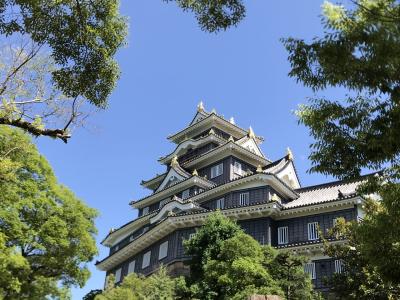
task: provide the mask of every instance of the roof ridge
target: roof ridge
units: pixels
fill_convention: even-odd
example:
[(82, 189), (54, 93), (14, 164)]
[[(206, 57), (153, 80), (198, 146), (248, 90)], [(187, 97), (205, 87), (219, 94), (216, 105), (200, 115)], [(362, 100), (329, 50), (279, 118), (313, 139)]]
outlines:
[(365, 178), (369, 176), (371, 176), (376, 173), (370, 173), (372, 174), (367, 174), (354, 178), (350, 178), (339, 180), (332, 181), (320, 184), (303, 187), (295, 190), (295, 191), (300, 193), (303, 192), (311, 190), (316, 190), (331, 187), (336, 185), (338, 186), (342, 185), (356, 182), (361, 181)]

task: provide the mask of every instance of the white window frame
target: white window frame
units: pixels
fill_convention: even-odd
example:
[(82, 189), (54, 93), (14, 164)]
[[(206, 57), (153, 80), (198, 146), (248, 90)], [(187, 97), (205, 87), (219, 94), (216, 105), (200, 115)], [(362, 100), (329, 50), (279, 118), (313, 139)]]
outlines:
[(312, 280), (316, 279), (316, 273), (315, 266), (315, 262), (309, 262), (304, 265), (304, 272), (310, 275), (310, 276)]
[(134, 260), (130, 262), (128, 266), (128, 274), (133, 273), (135, 272), (136, 260)]
[(334, 261), (335, 273), (339, 274), (343, 272), (343, 260), (339, 259), (337, 259)]
[(212, 179), (222, 175), (223, 173), (223, 163), (220, 163), (211, 167), (211, 176), (210, 178)]
[(151, 255), (151, 251), (146, 252), (143, 256), (142, 261), (142, 269), (146, 268), (150, 266)]
[(310, 241), (314, 241), (319, 239), (318, 222), (311, 222), (307, 224), (308, 234), (308, 240)]
[(190, 192), (190, 191), (191, 190), (187, 189), (183, 191), (182, 192), (182, 198), (183, 200), (189, 198)]
[(244, 192), (239, 194), (239, 204), (240, 206), (244, 206), (249, 205), (249, 202), (250, 196), (249, 192)]
[(160, 260), (168, 256), (168, 241), (164, 241), (166, 242), (161, 243), (159, 247), (159, 254), (158, 259)]
[(281, 226), (283, 227), (278, 227), (278, 244), (281, 245), (288, 244), (288, 226)]
[(143, 208), (142, 211), (142, 216), (147, 215), (149, 212), (149, 207), (147, 206)]
[(221, 199), (217, 199), (216, 202), (216, 209), (223, 209), (225, 205), (224, 204), (224, 198), (219, 198)]
[(115, 273), (115, 283), (117, 283), (121, 281), (122, 269), (123, 268), (120, 268), (116, 270)]
[(234, 174), (242, 176), (243, 174), (243, 172), (242, 163), (241, 163), (238, 161), (234, 161), (233, 170)]

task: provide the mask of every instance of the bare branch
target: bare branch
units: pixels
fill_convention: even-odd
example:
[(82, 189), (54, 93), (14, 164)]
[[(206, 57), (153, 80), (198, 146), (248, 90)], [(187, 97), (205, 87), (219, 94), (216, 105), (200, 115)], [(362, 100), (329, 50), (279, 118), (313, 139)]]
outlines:
[(63, 129), (41, 129), (29, 122), (25, 121), (21, 119), (15, 120), (10, 120), (6, 118), (0, 118), (0, 124), (13, 126), (16, 127), (20, 128), (26, 131), (35, 136), (47, 136), (60, 139), (65, 143), (67, 143), (69, 138), (71, 137), (71, 135), (67, 133), (67, 131)]

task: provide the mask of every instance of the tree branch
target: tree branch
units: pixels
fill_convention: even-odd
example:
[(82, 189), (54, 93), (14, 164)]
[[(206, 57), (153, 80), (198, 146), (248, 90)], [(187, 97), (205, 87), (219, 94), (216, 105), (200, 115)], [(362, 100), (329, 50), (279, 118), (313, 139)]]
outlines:
[(13, 126), (16, 127), (20, 128), (26, 131), (35, 136), (47, 136), (60, 139), (65, 143), (67, 143), (69, 138), (71, 137), (71, 135), (67, 133), (67, 131), (63, 129), (42, 129), (38, 128), (31, 123), (23, 120), (22, 119), (18, 119), (10, 120), (6, 118), (0, 118), (0, 124)]

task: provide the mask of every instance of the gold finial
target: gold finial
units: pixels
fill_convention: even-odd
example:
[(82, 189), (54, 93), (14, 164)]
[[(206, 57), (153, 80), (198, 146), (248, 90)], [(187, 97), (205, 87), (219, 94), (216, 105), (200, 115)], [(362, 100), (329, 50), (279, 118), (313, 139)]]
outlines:
[(170, 165), (170, 166), (174, 168), (175, 167), (179, 166), (178, 157), (175, 155), (172, 159)]
[(232, 136), (230, 136), (228, 140), (229, 141), (234, 142), (234, 140)]
[(258, 173), (262, 173), (263, 171), (262, 167), (260, 166), (262, 165), (258, 165), (256, 171)]
[(215, 134), (215, 132), (213, 128), (211, 128), (209, 132), (209, 134)]
[(255, 134), (251, 126), (250, 125), (248, 132), (248, 134), (249, 138), (253, 138), (254, 139), (255, 138)]
[(196, 169), (194, 169), (192, 173), (193, 176), (198, 176), (198, 173)]
[(271, 201), (275, 202), (279, 202), (280, 200), (276, 193), (274, 193), (271, 198)]
[(287, 149), (287, 155), (289, 160), (293, 160), (293, 154), (290, 148), (288, 146)]
[(229, 120), (230, 123), (235, 125), (235, 122), (234, 117), (231, 117)]
[(204, 110), (204, 105), (202, 101), (201, 100), (197, 106), (197, 111), (200, 112), (204, 112), (205, 108)]

